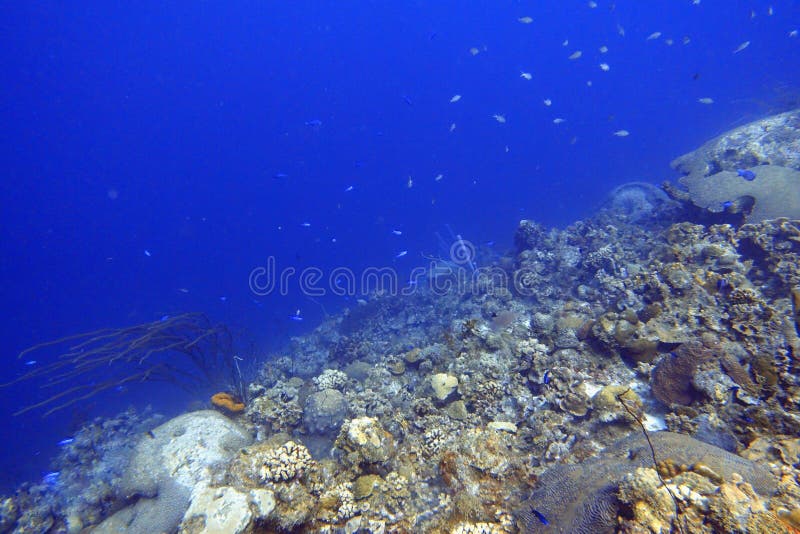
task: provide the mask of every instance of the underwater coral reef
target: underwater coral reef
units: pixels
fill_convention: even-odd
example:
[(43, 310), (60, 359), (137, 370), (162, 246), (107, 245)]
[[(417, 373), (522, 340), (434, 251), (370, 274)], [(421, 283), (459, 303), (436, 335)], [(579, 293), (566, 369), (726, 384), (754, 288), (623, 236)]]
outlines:
[[(218, 397), (213, 406), (166, 421), (133, 412), (85, 426), (55, 461), (57, 479), (26, 485), (0, 501), (0, 532), (229, 532), (445, 532), (460, 533), (569, 532), (796, 532), (800, 530), (800, 225), (793, 213), (764, 212), (765, 199), (782, 194), (786, 181), (758, 181), (798, 162), (787, 157), (774, 162), (770, 154), (789, 154), (784, 145), (797, 146), (798, 129), (756, 147), (757, 124), (723, 137), (676, 164), (695, 180), (716, 180), (720, 190), (737, 167), (752, 168), (761, 189), (754, 201), (739, 203), (741, 213), (709, 206), (694, 187), (667, 186), (671, 199), (650, 185), (635, 183), (617, 189), (594, 216), (558, 230), (523, 219), (516, 230), (513, 250), (481, 260), (468, 287), (444, 293), (420, 286), (411, 296), (374, 295), (324, 323), (267, 361), (243, 398)], [(756, 160), (735, 158), (731, 150), (762, 154)], [(504, 288), (492, 283), (500, 277), (514, 282)], [(764, 120), (787, 121), (797, 114)]]

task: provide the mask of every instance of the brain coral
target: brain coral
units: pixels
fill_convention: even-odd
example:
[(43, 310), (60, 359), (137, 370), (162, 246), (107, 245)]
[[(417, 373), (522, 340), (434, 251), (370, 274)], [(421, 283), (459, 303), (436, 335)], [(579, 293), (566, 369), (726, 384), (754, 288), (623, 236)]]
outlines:
[(684, 174), (697, 174), (707, 176), (723, 170), (734, 171), (759, 165), (777, 165), (800, 170), (800, 109), (760, 119), (728, 131), (704, 144), (696, 150), (675, 159), (670, 165)]
[[(670, 166), (685, 175), (679, 181), (686, 190), (681, 190), (669, 183), (664, 184), (665, 190), (674, 198), (680, 200), (690, 200), (697, 206), (715, 212), (726, 210), (733, 213), (745, 213), (747, 222), (754, 222), (781, 217), (800, 218), (800, 150), (800, 109), (764, 118), (726, 132), (706, 143), (696, 150), (675, 159)], [(739, 169), (751, 170), (757, 177), (749, 182), (736, 174)]]
[(675, 404), (688, 405), (698, 397), (698, 392), (694, 387), (692, 383), (693, 376), (699, 366), (713, 357), (712, 353), (699, 342), (688, 342), (683, 344), (675, 351), (663, 357), (655, 367), (652, 374), (652, 390), (655, 397), (668, 406)]
[(757, 177), (751, 181), (745, 180), (734, 171), (722, 171), (707, 177), (700, 173), (690, 174), (679, 179), (680, 183), (685, 187), (692, 202), (697, 206), (713, 212), (723, 212), (729, 202), (732, 210), (745, 212), (745, 222), (752, 223), (783, 217), (794, 219), (800, 218), (800, 171), (775, 165), (762, 165), (749, 169)]
[[(634, 433), (605, 449), (600, 456), (577, 465), (560, 465), (546, 471), (539, 479), (538, 487), (516, 515), (521, 531), (527, 533), (563, 532), (593, 534), (614, 532), (620, 504), (616, 495), (620, 481), (623, 476), (639, 467), (652, 466), (652, 457), (648, 446), (642, 434)], [(675, 463), (691, 465), (700, 461), (728, 481), (734, 473), (738, 473), (762, 495), (770, 495), (777, 485), (768, 471), (757, 464), (724, 450), (682, 434), (667, 432), (649, 434), (658, 459), (672, 459)]]

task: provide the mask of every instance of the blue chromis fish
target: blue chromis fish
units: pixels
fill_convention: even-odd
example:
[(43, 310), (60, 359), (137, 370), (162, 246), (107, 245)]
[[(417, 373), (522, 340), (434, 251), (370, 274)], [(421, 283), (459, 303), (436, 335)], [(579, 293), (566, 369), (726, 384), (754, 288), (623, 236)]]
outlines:
[(737, 175), (743, 178), (748, 181), (752, 181), (756, 178), (756, 174), (752, 171), (748, 169), (738, 169), (737, 171)]
[(543, 525), (547, 525), (550, 523), (542, 513), (535, 509), (531, 508), (531, 511), (536, 517)]
[(322, 121), (318, 119), (310, 119), (312, 120), (305, 121), (305, 125), (311, 127), (316, 128), (322, 126)]
[(74, 438), (65, 438), (58, 442), (57, 445), (62, 447), (70, 444), (74, 442)]
[(519, 515), (522, 522), (526, 528), (522, 530), (526, 532), (532, 530), (539, 531), (538, 524), (545, 525), (545, 526), (550, 524), (544, 514), (534, 508), (532, 504), (528, 504)]

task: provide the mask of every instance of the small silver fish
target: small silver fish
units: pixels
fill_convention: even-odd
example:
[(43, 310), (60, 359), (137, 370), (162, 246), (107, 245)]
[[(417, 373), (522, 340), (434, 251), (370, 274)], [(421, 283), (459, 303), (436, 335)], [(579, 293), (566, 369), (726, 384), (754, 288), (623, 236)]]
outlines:
[(732, 52), (735, 54), (740, 52), (746, 49), (750, 45), (750, 41), (746, 41), (742, 43)]

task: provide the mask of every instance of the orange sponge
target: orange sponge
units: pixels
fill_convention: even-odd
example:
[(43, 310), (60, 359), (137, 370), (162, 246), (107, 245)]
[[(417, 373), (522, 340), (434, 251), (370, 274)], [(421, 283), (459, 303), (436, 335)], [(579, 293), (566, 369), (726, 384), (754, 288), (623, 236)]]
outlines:
[(214, 394), (211, 398), (211, 403), (218, 408), (231, 413), (240, 413), (244, 411), (245, 405), (233, 396), (227, 393), (222, 392)]

